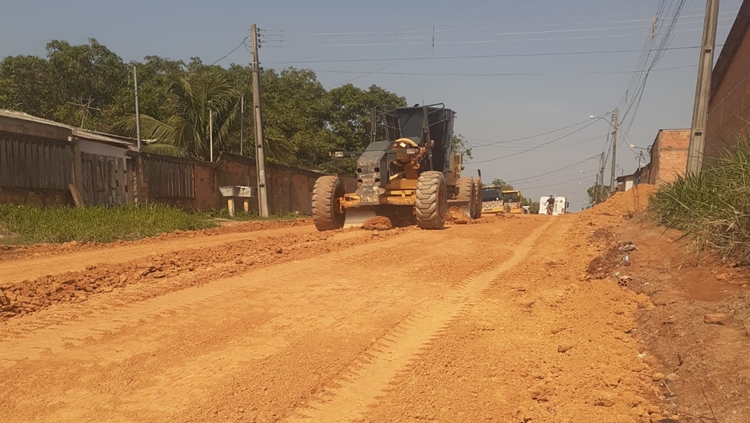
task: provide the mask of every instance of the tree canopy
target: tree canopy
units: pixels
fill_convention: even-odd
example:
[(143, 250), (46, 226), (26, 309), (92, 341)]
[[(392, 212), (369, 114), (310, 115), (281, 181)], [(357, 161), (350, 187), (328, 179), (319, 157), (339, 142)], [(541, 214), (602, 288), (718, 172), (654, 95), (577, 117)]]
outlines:
[[(251, 72), (249, 66), (233, 64), (227, 68), (205, 64), (197, 57), (187, 62), (154, 56), (128, 63), (93, 38), (87, 44), (72, 45), (65, 41), (53, 40), (46, 45), (46, 58), (31, 56), (9, 56), (0, 61), (0, 108), (12, 109), (86, 129), (136, 137), (133, 67), (137, 68), (141, 130), (145, 151), (203, 159), (209, 159), (209, 118), (211, 123), (215, 156), (220, 150), (240, 154), (240, 120), (241, 98), (245, 101), (243, 155), (253, 156), (254, 133), (252, 107)], [(329, 90), (325, 89), (312, 70), (291, 68), (280, 70), (261, 70), (261, 98), (267, 159), (271, 162), (318, 169), (330, 172), (351, 172), (355, 166), (351, 159), (330, 159), (327, 152), (335, 150), (359, 151), (369, 142), (370, 108), (380, 105), (395, 107), (407, 105), (405, 98), (376, 85), (363, 89), (348, 84)], [(456, 134), (453, 145), (467, 157), (472, 153), (463, 138)]]

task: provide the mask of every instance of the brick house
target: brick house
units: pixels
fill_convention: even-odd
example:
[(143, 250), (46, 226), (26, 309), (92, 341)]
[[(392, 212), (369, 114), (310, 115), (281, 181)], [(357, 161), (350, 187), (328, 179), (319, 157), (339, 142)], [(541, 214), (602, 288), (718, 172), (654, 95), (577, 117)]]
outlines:
[(641, 183), (648, 183), (654, 185), (661, 185), (668, 184), (676, 180), (678, 175), (684, 175), (686, 169), (690, 135), (690, 129), (662, 129), (658, 133), (653, 143), (650, 148), (650, 160), (648, 178), (641, 178)]
[(736, 146), (739, 140), (743, 140), (750, 124), (750, 60), (750, 34), (747, 30), (750, 26), (750, 0), (744, 0), (717, 60), (712, 75), (711, 94), (709, 104), (705, 146), (704, 166), (709, 165), (724, 152)]

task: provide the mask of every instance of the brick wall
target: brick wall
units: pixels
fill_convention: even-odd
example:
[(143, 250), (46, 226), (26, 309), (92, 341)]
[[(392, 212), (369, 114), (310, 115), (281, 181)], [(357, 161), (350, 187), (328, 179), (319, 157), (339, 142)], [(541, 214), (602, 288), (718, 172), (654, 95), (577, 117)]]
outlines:
[(677, 130), (660, 130), (652, 146), (649, 179), (649, 184), (663, 185), (675, 181), (678, 175), (684, 175), (686, 168), (690, 133), (690, 129), (681, 129)]
[(726, 151), (737, 145), (738, 140), (743, 140), (750, 124), (750, 68), (750, 32), (736, 23), (738, 34), (736, 38), (731, 34), (724, 49), (730, 48), (729, 43), (738, 43), (730, 47), (735, 51), (728, 64), (717, 62), (718, 75), (713, 83), (715, 87), (710, 100), (708, 119), (706, 130), (705, 164), (709, 165)]

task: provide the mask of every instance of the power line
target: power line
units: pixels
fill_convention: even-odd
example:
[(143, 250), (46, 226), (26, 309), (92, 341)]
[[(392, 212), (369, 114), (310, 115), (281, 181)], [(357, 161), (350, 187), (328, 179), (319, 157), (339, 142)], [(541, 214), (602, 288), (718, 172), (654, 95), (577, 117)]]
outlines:
[(215, 65), (219, 62), (226, 58), (230, 55), (232, 54), (244, 45), (246, 46), (247, 37), (245, 37), (235, 48), (225, 55), (211, 64), (211, 66)]
[[(412, 30), (365, 31), (325, 32), (292, 32), (282, 31), (285, 36), (316, 37), (334, 37), (354, 35), (370, 36), (377, 35), (391, 35), (414, 34), (424, 33), (430, 36), (434, 30), (428, 29), (414, 29)], [(642, 22), (652, 22), (652, 17), (646, 18), (622, 20), (605, 20), (583, 21), (567, 23), (560, 23), (556, 20), (557, 23), (540, 25), (534, 25), (532, 26), (543, 28), (549, 28), (590, 24), (604, 25), (637, 23)], [(454, 33), (458, 32), (506, 30), (518, 28), (514, 26), (494, 26), (492, 27), (454, 28), (440, 29), (435, 29), (434, 33)], [(704, 14), (696, 14), (683, 17), (687, 18), (702, 18)], [(738, 10), (721, 12), (720, 15), (737, 14)], [(613, 28), (609, 27), (606, 29), (619, 29), (623, 27)], [(532, 32), (517, 32), (520, 33), (534, 33)]]
[[(469, 10), (473, 8), (488, 2), (489, 0), (480, 0), (480, 1), (473, 3), (467, 7), (458, 10), (447, 16), (453, 17), (459, 14)], [(340, 85), (346, 84), (365, 77), (371, 75), (371, 73), (367, 73), (347, 80), (341, 83)], [(404, 61), (403, 60), (399, 60), (391, 64), (384, 66), (375, 71), (382, 71), (388, 68), (396, 65)], [(433, 21), (432, 26), (434, 31), (434, 24), (439, 21)], [(433, 54), (434, 52), (434, 40), (433, 42)]]
[(490, 146), (490, 145), (507, 144), (539, 137), (572, 128), (581, 125), (590, 121), (590, 119), (586, 119), (577, 123), (545, 132), (528, 136), (523, 137), (509, 140), (505, 141), (493, 141), (476, 138), (466, 138), (470, 140), (475, 140), (479, 141), (488, 142), (488, 144), (475, 146), (472, 146), (472, 148), (478, 148)]
[[(396, 58), (374, 58), (352, 59), (317, 60), (297, 61), (283, 61), (267, 62), (267, 64), (293, 64), (316, 63), (344, 63), (367, 62), (390, 61), (409, 61), (432, 60), (477, 59), (492, 58), (515, 57), (534, 57), (557, 56), (589, 55), (600, 54), (611, 54), (638, 53), (643, 50), (637, 49), (622, 49), (620, 50), (578, 51), (570, 52), (519, 53), (515, 54), (499, 54), (477, 55), (453, 56), (406, 57)], [(665, 51), (678, 50), (692, 50), (701, 48), (701, 46), (683, 46), (679, 47), (669, 47), (664, 49)]]
[(568, 183), (580, 181), (582, 179), (588, 178), (595, 175), (595, 173), (588, 173), (579, 176), (573, 179), (568, 180), (559, 182), (552, 184), (548, 184), (531, 187), (523, 187), (523, 189), (528, 190), (545, 188), (562, 185)]
[[(522, 31), (498, 33), (462, 34), (452, 35), (447, 38), (452, 39), (476, 36), (489, 37), (512, 37), (522, 35), (538, 35), (563, 34), (610, 31), (620, 31), (632, 29), (651, 29), (652, 25), (647, 26), (634, 26), (583, 28), (536, 31)], [(295, 45), (300, 46), (331, 47), (348, 47), (396, 45), (422, 45), (432, 41), (434, 36), (431, 32), (424, 35), (403, 37), (392, 37), (387, 40), (394, 41), (425, 40), (421, 42), (379, 43), (374, 43), (372, 37), (346, 38), (347, 42), (343, 44), (323, 44), (319, 42)], [(438, 41), (437, 44), (459, 44), (486, 43), (508, 41), (537, 41), (589, 39), (603, 37), (623, 37), (641, 35), (641, 30), (636, 33), (624, 33), (608, 35), (604, 34), (592, 36), (516, 39), (494, 39), (462, 41)], [(675, 32), (690, 32), (702, 30), (701, 28), (693, 28)], [(681, 22), (680, 25), (700, 24), (700, 21), (691, 21), (689, 22)], [(734, 21), (733, 17), (720, 19), (718, 21)], [(303, 41), (311, 41), (307, 36)]]
[[(535, 72), (521, 73), (442, 73), (420, 72), (383, 72), (378, 70), (374, 71), (356, 71), (325, 69), (310, 69), (317, 73), (361, 74), (397, 75), (406, 76), (465, 76), (488, 77), (496, 77), (503, 76), (507, 77), (518, 76), (559, 76), (564, 73), (559, 72), (555, 73), (539, 73)], [(589, 72), (569, 72), (570, 74), (581, 75), (595, 75), (618, 74), (629, 74), (638, 71), (593, 71)], [(689, 65), (677, 66), (666, 68), (654, 69), (651, 71), (669, 71), (697, 67), (696, 63)]]
[(544, 173), (530, 177), (513, 180), (509, 180), (505, 182), (511, 183), (515, 183), (523, 181), (529, 181), (527, 180), (537, 179), (541, 177), (550, 175), (555, 174), (562, 171), (570, 169), (591, 160), (591, 158), (588, 158), (581, 161), (565, 167)]
[[(443, 46), (452, 45), (486, 44), (497, 43), (520, 42), (536, 42), (541, 41), (545, 42), (556, 41), (570, 41), (591, 39), (614, 38), (631, 37), (641, 35), (640, 33), (630, 33), (626, 34), (619, 34), (601, 35), (570, 37), (554, 37), (538, 38), (516, 39), (489, 39), (454, 41), (435, 41), (434, 44)], [(354, 40), (346, 43), (336, 44), (296, 44), (297, 47), (316, 47), (320, 48), (325, 47), (348, 48), (355, 47), (380, 47), (387, 46), (391, 47), (402, 46), (425, 46), (430, 45), (432, 39), (423, 37), (425, 41), (419, 42), (365, 42)], [(703, 28), (688, 29), (673, 31), (675, 33), (700, 32)], [(720, 27), (721, 30), (729, 26)]]
[(597, 122), (593, 119), (592, 122), (574, 131), (562, 136), (552, 140), (544, 143), (519, 152), (498, 157), (491, 159), (481, 161), (473, 162), (473, 164), (477, 164), (493, 162), (501, 159), (506, 158), (512, 157), (530, 152), (542, 147), (563, 139), (569, 136), (579, 132)]

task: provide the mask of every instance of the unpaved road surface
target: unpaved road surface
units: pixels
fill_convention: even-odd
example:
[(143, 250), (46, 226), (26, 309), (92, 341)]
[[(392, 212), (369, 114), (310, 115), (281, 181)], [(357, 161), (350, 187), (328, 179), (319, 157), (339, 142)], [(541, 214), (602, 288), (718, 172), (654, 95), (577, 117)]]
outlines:
[(591, 423), (650, 422), (657, 412), (652, 376), (632, 337), (637, 296), (612, 282), (587, 278), (587, 265), (600, 254), (591, 229), (572, 217), (525, 216), (493, 219), (431, 232), (408, 228), (377, 232), (354, 230), (318, 233), (310, 226), (165, 242), (158, 242), (5, 261), (0, 266), (0, 311), (0, 421), (16, 422), (530, 422)]

